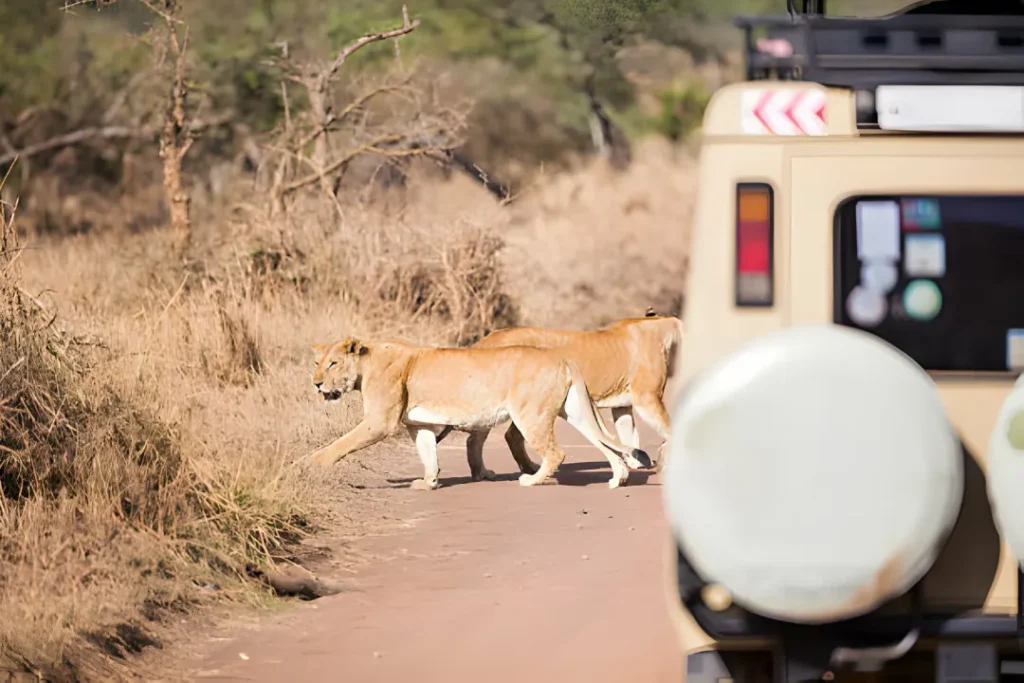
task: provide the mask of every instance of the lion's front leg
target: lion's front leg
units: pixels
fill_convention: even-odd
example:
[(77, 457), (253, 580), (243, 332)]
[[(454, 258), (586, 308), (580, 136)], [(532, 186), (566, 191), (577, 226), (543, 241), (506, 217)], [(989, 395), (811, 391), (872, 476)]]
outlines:
[(386, 438), (389, 432), (384, 426), (364, 419), (352, 430), (330, 444), (312, 454), (312, 459), (315, 464), (321, 467), (327, 467), (346, 457), (354, 452), (379, 442)]
[(436, 432), (430, 428), (411, 427), (407, 429), (415, 442), (417, 451), (424, 468), (424, 477), (413, 481), (409, 487), (418, 490), (433, 490), (440, 487), (439, 477), (440, 469), (437, 453), (437, 445)]

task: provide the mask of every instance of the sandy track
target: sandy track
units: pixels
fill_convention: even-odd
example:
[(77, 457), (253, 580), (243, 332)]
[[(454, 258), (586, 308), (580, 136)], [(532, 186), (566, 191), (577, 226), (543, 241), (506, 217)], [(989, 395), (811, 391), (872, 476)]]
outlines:
[[(426, 681), (502, 683), (506, 681), (669, 682), (682, 681), (682, 663), (664, 603), (662, 564), (666, 532), (658, 477), (633, 472), (629, 488), (609, 491), (607, 462), (572, 429), (560, 423), (559, 438), (569, 454), (558, 475), (561, 485), (522, 489), (511, 474), (496, 482), (470, 483), (463, 449), (449, 446), (441, 452), (444, 488), (430, 493), (395, 491), (395, 507), (416, 523), (398, 533), (359, 542), (359, 549), (375, 557), (350, 582), (352, 589), (340, 595), (305, 604), (206, 650), (187, 677), (194, 681)], [(509, 473), (515, 467), (498, 431), (488, 440), (486, 463), (498, 473)], [(417, 476), (415, 457), (404, 472)]]

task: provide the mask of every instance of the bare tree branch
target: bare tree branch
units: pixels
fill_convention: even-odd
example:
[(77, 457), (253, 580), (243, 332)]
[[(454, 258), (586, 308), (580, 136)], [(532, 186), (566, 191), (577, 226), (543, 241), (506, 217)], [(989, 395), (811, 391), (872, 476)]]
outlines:
[(400, 83), (384, 85), (373, 89), (365, 93), (349, 104), (338, 114), (329, 113), (322, 125), (317, 125), (315, 129), (309, 133), (293, 146), (293, 150), (300, 150), (316, 140), (318, 136), (331, 130), (334, 125), (344, 123), (352, 114), (363, 109), (373, 99), (379, 96), (400, 91), (409, 83), (409, 76)]
[(503, 203), (508, 202), (511, 197), (511, 191), (508, 185), (497, 180), (468, 157), (461, 153), (451, 149), (431, 150), (427, 156), (446, 165), (453, 165), (482, 184), (484, 188)]
[(376, 34), (372, 34), (361, 37), (342, 50), (336, 57), (327, 70), (320, 74), (319, 79), (325, 84), (355, 52), (372, 43), (389, 39), (397, 38), (408, 34), (420, 26), (420, 19), (410, 22), (407, 8), (404, 4), (402, 9), (403, 17), (403, 27)]
[[(40, 142), (31, 144), (19, 149), (10, 149), (0, 156), (0, 166), (4, 166), (13, 162), (15, 158), (25, 159), (45, 152), (94, 140), (134, 139), (145, 140), (155, 139), (157, 132), (156, 128), (143, 126), (138, 127), (114, 125), (83, 128), (56, 136)], [(188, 127), (189, 131), (194, 135), (208, 129), (220, 127), (232, 123), (236, 117), (235, 112), (228, 111), (207, 119), (190, 121)]]
[(136, 128), (121, 126), (106, 126), (78, 130), (62, 135), (0, 155), (0, 166), (10, 164), (17, 158), (25, 158), (56, 149), (73, 145), (93, 139), (143, 138), (152, 137), (152, 132)]
[(101, 118), (102, 123), (107, 124), (111, 123), (125, 104), (128, 97), (143, 80), (152, 76), (151, 69), (144, 69), (135, 73), (124, 86), (117, 93)]
[[(327, 160), (330, 154), (329, 142), (326, 133), (332, 126), (363, 106), (377, 93), (372, 93), (361, 102), (357, 101), (336, 116), (331, 109), (329, 88), (332, 78), (351, 56), (364, 47), (372, 43), (390, 39), (397, 39), (410, 33), (420, 26), (420, 20), (410, 22), (407, 7), (403, 4), (403, 25), (398, 28), (375, 34), (370, 34), (357, 39), (339, 52), (332, 62), (322, 67), (309, 69), (303, 74), (286, 76), (306, 88), (310, 111), (316, 127), (300, 141), (296, 149), (300, 149), (311, 142), (314, 144), (312, 163), (319, 170), (318, 175), (312, 182), (319, 180), (322, 192), (337, 204), (333, 189), (326, 176), (347, 164), (345, 159), (329, 164)], [(309, 184), (301, 181), (282, 186), (282, 192), (287, 193)]]
[(380, 136), (354, 148), (325, 167), (322, 172), (315, 172), (283, 186), (280, 191), (285, 195), (312, 184), (336, 171), (359, 155), (369, 153), (389, 157), (406, 157), (426, 155), (431, 150), (424, 148), (396, 149), (388, 149), (380, 145), (401, 142), (405, 137), (398, 134)]

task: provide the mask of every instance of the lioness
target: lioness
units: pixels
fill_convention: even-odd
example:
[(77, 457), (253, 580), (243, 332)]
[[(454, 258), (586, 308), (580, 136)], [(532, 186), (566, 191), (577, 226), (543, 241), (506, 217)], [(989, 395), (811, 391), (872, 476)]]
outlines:
[[(673, 361), (684, 334), (682, 322), (677, 317), (657, 315), (649, 308), (644, 317), (624, 319), (597, 331), (558, 330), (526, 327), (497, 330), (480, 340), (473, 348), (496, 348), (512, 346), (528, 346), (554, 349), (579, 367), (595, 404), (602, 408), (610, 408), (620, 442), (633, 448), (633, 453), (626, 457), (627, 464), (632, 468), (651, 467), (651, 459), (640, 449), (639, 436), (633, 419), (632, 408), (667, 441), (669, 434), (669, 417), (663, 401), (665, 385), (673, 370)], [(525, 455), (522, 436), (514, 423), (506, 430), (505, 439), (518, 463)], [(481, 451), (489, 432), (481, 430), (471, 434), (467, 449)]]
[[(422, 348), (399, 342), (364, 343), (351, 338), (329, 346), (314, 345), (317, 361), (312, 381), (325, 400), (338, 400), (343, 393), (360, 390), (363, 401), (363, 419), (350, 432), (310, 456), (319, 466), (328, 466), (355, 451), (383, 440), (403, 424), (414, 440), (424, 468), (424, 478), (413, 482), (413, 488), (430, 490), (439, 487), (436, 437), (440, 432), (455, 429), (475, 434), (511, 419), (525, 439), (544, 458), (539, 468), (527, 457), (515, 456), (521, 471), (520, 482), (524, 487), (540, 484), (554, 473), (566, 456), (554, 438), (555, 419), (562, 416), (606, 456), (612, 468), (611, 489), (627, 482), (629, 471), (621, 457), (631, 451), (603, 430), (580, 370), (553, 350), (522, 347), (494, 348)], [(473, 480), (494, 479), (494, 473), (484, 468), (481, 447), (469, 447), (469, 463)]]

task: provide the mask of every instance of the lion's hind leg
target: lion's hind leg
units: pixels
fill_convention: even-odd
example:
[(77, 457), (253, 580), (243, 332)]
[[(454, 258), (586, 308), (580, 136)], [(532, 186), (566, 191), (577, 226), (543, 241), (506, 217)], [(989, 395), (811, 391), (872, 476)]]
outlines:
[(539, 466), (532, 461), (526, 449), (526, 443), (523, 435), (513, 421), (509, 426), (504, 435), (505, 440), (519, 468), (522, 473), (531, 475), (537, 473)]
[(495, 473), (484, 466), (483, 457), (483, 452), (484, 444), (489, 434), (489, 430), (472, 431), (468, 436), (466, 444), (467, 452), (467, 458), (470, 469), (472, 481), (477, 482), (485, 480), (492, 481), (496, 478)]
[[(613, 443), (615, 439), (609, 434), (605, 434), (599, 417), (584, 384), (573, 382), (568, 389), (564, 403), (559, 414), (605, 456), (612, 470), (613, 475), (609, 482), (609, 488), (616, 488), (627, 483), (629, 475), (629, 468), (622, 455), (609, 447), (602, 437)], [(629, 448), (619, 444), (623, 454), (629, 454)], [(636, 454), (642, 452), (634, 450), (633, 460)]]
[(611, 409), (612, 415), (619, 440), (623, 445), (629, 446), (634, 449), (632, 453), (627, 453), (624, 457), (626, 463), (630, 468), (637, 469), (651, 468), (653, 464), (649, 455), (640, 448), (640, 441), (631, 406), (615, 407)]
[(519, 479), (521, 486), (532, 486), (547, 483), (557, 483), (552, 477), (565, 458), (565, 453), (559, 446), (555, 438), (554, 427), (554, 416), (549, 420), (545, 420), (542, 424), (528, 425), (519, 420), (513, 420), (528, 444), (542, 456), (543, 460), (535, 473), (531, 474), (523, 473)]
[(660, 394), (655, 392), (646, 392), (634, 391), (632, 398), (634, 410), (645, 422), (653, 428), (664, 441), (660, 447), (657, 465), (659, 471), (664, 463), (665, 452), (670, 436), (670, 418)]

